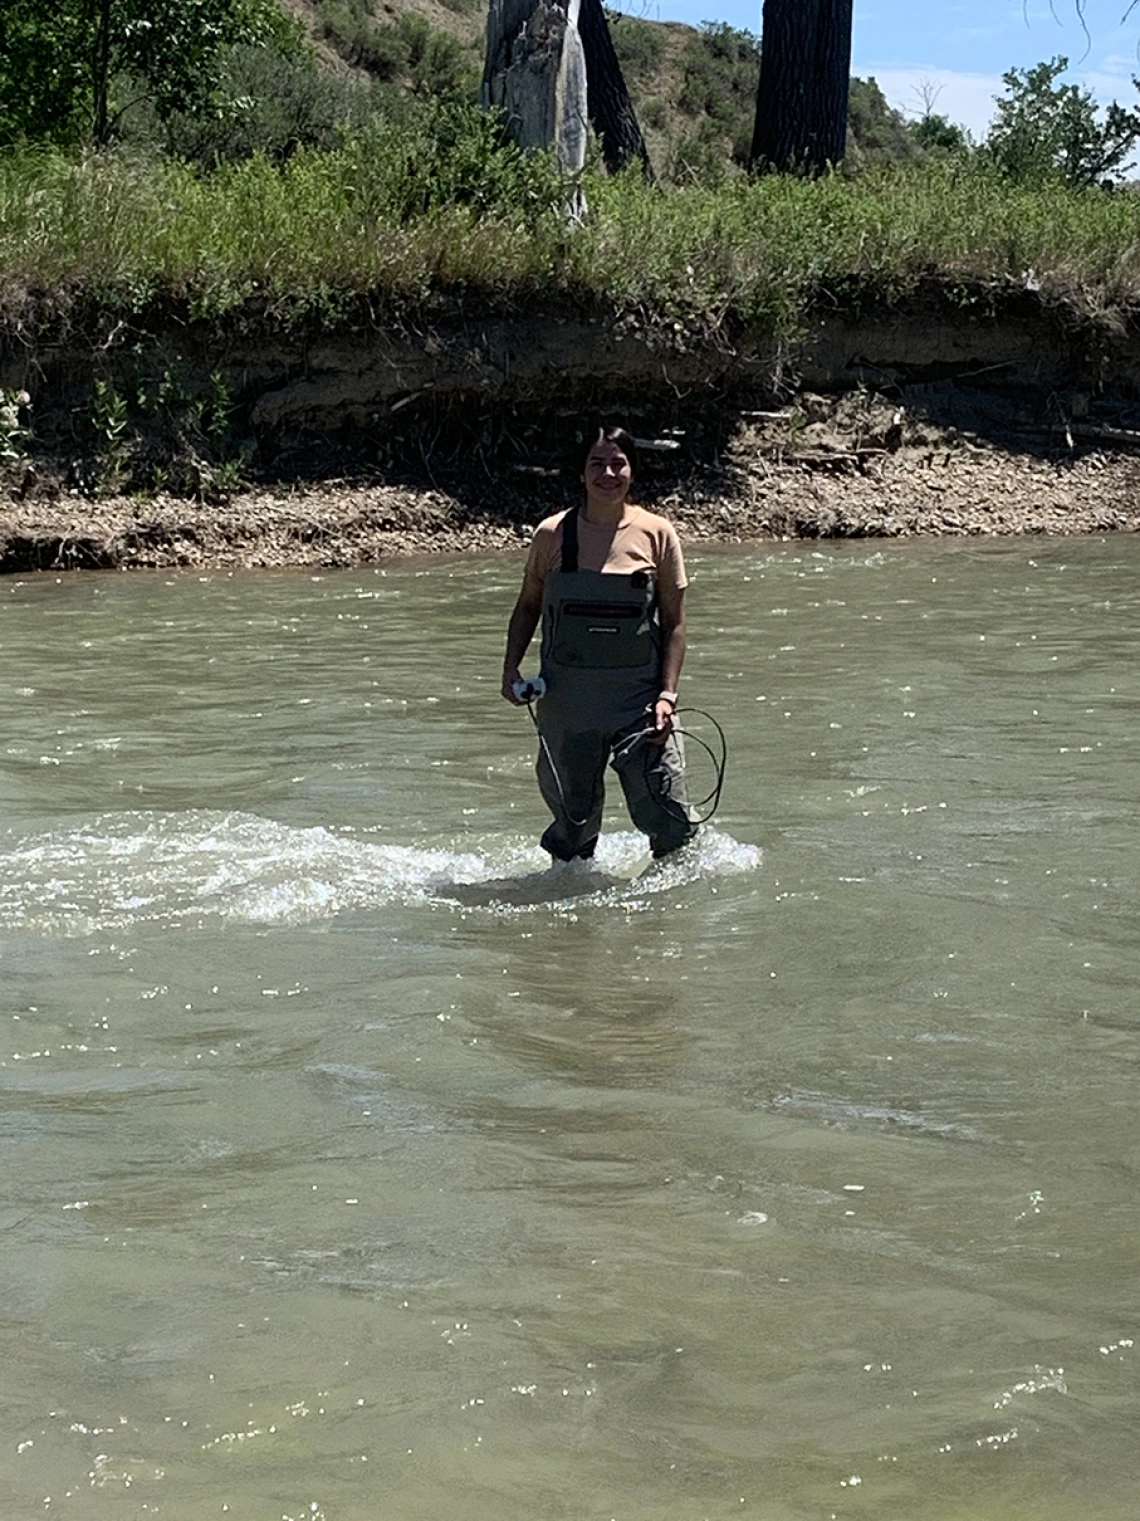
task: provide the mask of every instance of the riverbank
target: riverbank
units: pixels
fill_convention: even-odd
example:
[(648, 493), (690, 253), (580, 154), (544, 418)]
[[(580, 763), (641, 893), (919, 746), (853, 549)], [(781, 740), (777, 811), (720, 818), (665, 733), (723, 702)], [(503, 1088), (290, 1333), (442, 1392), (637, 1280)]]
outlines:
[[(1109, 427), (1085, 429), (1069, 420), (1064, 440), (1037, 439), (1035, 448), (913, 418), (901, 407), (803, 397), (795, 407), (751, 416), (716, 460), (674, 468), (668, 440), (650, 440), (639, 499), (674, 519), (688, 545), (828, 538), (890, 539), (906, 536), (1064, 535), (1140, 529), (1140, 464), (1123, 429), (1114, 447)], [(497, 477), (447, 488), (344, 480), (239, 492), (210, 504), (163, 494), (90, 500), (76, 494), (0, 498), (0, 570), (340, 567), (377, 563), (396, 556), (521, 549), (539, 518), (577, 499), (573, 479), (548, 468), (523, 466)]]
[[(641, 500), (676, 517), (690, 542), (1135, 530), (1140, 417), (1140, 200), (1130, 194), (1009, 185), (977, 164), (937, 163), (807, 181), (772, 177), (657, 193), (631, 178), (588, 176), (589, 218), (567, 225), (564, 184), (502, 142), (480, 114), (447, 112), (421, 122), (420, 158), (380, 151), (371, 136), (273, 165), (259, 158), (204, 176), (176, 163), (12, 153), (0, 163), (0, 568), (353, 565), (400, 554), (518, 547), (542, 515), (576, 499), (581, 441), (599, 418), (622, 421), (649, 444), (637, 486)], [(481, 168), (473, 202), (468, 148)]]

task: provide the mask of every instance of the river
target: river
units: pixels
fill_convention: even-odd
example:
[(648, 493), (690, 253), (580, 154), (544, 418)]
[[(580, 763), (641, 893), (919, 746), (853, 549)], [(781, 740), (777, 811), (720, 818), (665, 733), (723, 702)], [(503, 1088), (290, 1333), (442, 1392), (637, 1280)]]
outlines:
[[(331, 573), (41, 576), (0, 582), (0, 1245), (0, 1514), (114, 1521), (150, 1515), (247, 1521), (832, 1521), (1126, 1521), (1137, 1508), (1138, 1280), (1137, 736), (1140, 731), (1140, 542), (1112, 539), (773, 546), (691, 555), (690, 648), (682, 698), (719, 718), (730, 746), (725, 798), (694, 849), (650, 868), (614, 794), (595, 866), (545, 869), (529, 720), (497, 697), (503, 631), (520, 570), (518, 557), (463, 557)], [(690, 744), (695, 786), (710, 779), (706, 752)]]

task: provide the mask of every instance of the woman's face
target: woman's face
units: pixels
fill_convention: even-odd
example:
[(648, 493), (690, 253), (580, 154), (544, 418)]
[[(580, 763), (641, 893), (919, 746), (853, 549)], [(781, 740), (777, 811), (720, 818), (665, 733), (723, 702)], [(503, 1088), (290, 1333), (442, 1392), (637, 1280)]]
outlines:
[(632, 468), (626, 455), (615, 442), (600, 439), (591, 449), (587, 457), (584, 475), (587, 496), (590, 501), (608, 505), (622, 504), (632, 486)]

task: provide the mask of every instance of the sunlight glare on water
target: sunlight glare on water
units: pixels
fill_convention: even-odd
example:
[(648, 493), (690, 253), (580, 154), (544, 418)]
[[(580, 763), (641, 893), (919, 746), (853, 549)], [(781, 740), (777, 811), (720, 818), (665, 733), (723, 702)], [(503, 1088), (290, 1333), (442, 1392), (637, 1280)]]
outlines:
[(692, 849), (655, 866), (613, 797), (595, 862), (547, 867), (528, 720), (497, 698), (503, 631), (520, 572), (517, 559), (472, 557), (337, 574), (34, 577), (0, 584), (0, 1150), (9, 1183), (0, 1207), (4, 1515), (422, 1521), (549, 1518), (980, 1521), (1124, 1521), (1136, 1514), (1135, 1080), (1140, 1030), (1135, 998), (1138, 543), (1106, 541), (790, 546), (695, 555), (684, 698), (722, 720), (731, 748), (725, 802)]

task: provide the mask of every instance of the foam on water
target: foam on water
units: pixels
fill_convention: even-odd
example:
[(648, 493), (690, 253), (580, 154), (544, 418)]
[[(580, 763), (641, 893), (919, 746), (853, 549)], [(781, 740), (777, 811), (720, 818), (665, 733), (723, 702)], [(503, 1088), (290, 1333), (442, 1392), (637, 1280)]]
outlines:
[(173, 922), (210, 917), (242, 923), (285, 924), (319, 920), (344, 911), (423, 903), (497, 912), (534, 911), (573, 903), (641, 900), (707, 876), (725, 876), (756, 869), (761, 851), (708, 828), (679, 858), (634, 875), (647, 859), (643, 837), (629, 831), (602, 838), (595, 862), (552, 868), (534, 841), (492, 835), (478, 849), (377, 843), (322, 827), (298, 828), (244, 813), (194, 810), (167, 814), (132, 812), (109, 814), (70, 827), (16, 840), (0, 853), (0, 928), (75, 935), (142, 922)]

